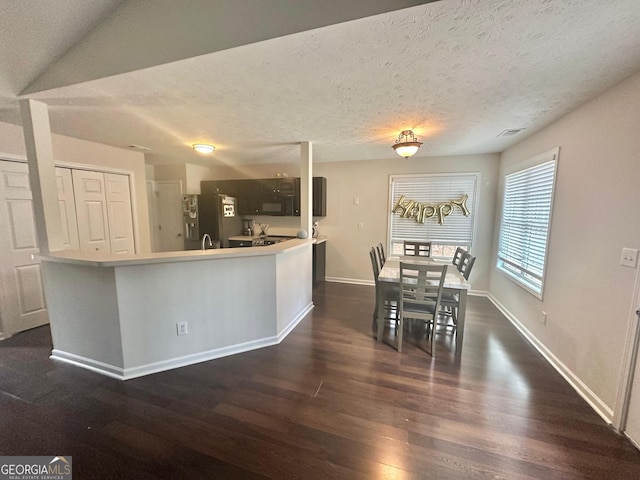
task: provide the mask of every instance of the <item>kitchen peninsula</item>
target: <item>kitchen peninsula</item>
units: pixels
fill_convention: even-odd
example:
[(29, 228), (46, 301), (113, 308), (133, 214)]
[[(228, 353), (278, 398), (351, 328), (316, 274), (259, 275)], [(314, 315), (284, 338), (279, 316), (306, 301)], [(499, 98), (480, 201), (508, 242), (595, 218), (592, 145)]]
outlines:
[(272, 245), (234, 249), (153, 253), (141, 255), (122, 255), (67, 251), (56, 252), (42, 257), (44, 282), (53, 342), (52, 358), (71, 363), (116, 378), (124, 380), (276, 344), (283, 340), (312, 308), (312, 239), (294, 239)]

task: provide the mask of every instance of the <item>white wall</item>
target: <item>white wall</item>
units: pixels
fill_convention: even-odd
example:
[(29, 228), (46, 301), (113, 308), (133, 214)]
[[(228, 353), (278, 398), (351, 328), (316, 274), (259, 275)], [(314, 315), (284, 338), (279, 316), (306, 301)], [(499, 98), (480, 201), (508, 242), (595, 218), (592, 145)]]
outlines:
[(246, 178), (254, 179), (267, 178), (275, 178), (279, 174), (285, 174), (291, 177), (300, 177), (300, 163), (264, 163), (262, 164), (256, 164), (232, 166), (220, 165), (212, 166), (210, 170), (211, 173), (210, 180), (220, 180)]
[(211, 174), (210, 168), (197, 165), (190, 164), (186, 164), (185, 167), (186, 179), (185, 188), (184, 192), (188, 194), (199, 195), (201, 192), (201, 187), (200, 182), (209, 178)]
[[(640, 224), (633, 210), (640, 204), (640, 136), (637, 129), (640, 124), (640, 72), (537, 133), (504, 152), (501, 156), (499, 202), (497, 213), (494, 245), (497, 245), (499, 214), (501, 210), (504, 171), (516, 163), (558, 146), (560, 150), (544, 298), (541, 302), (494, 269), (496, 253), (494, 249), (491, 267), (490, 289), (495, 298), (512, 314), (581, 382), (594, 394), (608, 416), (615, 408), (622, 358), (636, 274), (636, 270), (618, 265), (622, 247), (640, 248)], [(539, 321), (542, 309), (548, 313), (546, 326)]]
[[(314, 175), (327, 177), (327, 217), (318, 219), (320, 233), (328, 235), (327, 248), (327, 277), (333, 279), (373, 282), (372, 269), (368, 253), (370, 248), (380, 242), (386, 244), (389, 213), (389, 175), (398, 174), (481, 172), (477, 218), (477, 231), (473, 251), (477, 258), (470, 278), (473, 290), (487, 291), (489, 284), (490, 258), (492, 249), (493, 231), (498, 169), (498, 155), (475, 155), (448, 157), (416, 157), (405, 160), (393, 154), (390, 158), (376, 161), (363, 161), (320, 163), (314, 164)], [(364, 230), (357, 230), (358, 222), (364, 222)], [(359, 205), (353, 205), (355, 197), (359, 198)]]
[(182, 188), (184, 192), (184, 190), (186, 183), (186, 164), (164, 164), (160, 165), (154, 165), (154, 181), (182, 181)]
[[(148, 211), (146, 197), (146, 177), (144, 159), (144, 154), (60, 135), (52, 134), (52, 140), (54, 157), (56, 162), (67, 162), (128, 171), (133, 172), (134, 179), (132, 201), (135, 205), (134, 213), (138, 227), (136, 231), (137, 245), (142, 253), (150, 251), (150, 241)], [(26, 152), (22, 127), (16, 125), (0, 122), (0, 153), (15, 155), (26, 159)]]

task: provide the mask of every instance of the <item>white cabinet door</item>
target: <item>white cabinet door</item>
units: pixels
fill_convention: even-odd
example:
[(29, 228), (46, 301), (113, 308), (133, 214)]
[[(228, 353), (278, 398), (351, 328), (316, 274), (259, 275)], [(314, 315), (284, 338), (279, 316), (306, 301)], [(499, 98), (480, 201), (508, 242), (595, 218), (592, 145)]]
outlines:
[(40, 261), (32, 257), (39, 252), (27, 164), (0, 160), (0, 286), (2, 287), (0, 307), (0, 338), (47, 323), (48, 319), (42, 281)]
[(63, 233), (63, 240), (65, 249), (70, 250), (79, 250), (79, 240), (77, 222), (77, 218), (71, 169), (56, 167), (55, 171), (61, 222)]
[(111, 253), (135, 253), (133, 230), (133, 226), (130, 191), (129, 186), (129, 177), (125, 175), (105, 173), (104, 176), (110, 238)]
[(104, 174), (100, 172), (77, 170), (72, 170), (79, 236), (80, 250), (110, 252), (110, 240), (104, 178)]

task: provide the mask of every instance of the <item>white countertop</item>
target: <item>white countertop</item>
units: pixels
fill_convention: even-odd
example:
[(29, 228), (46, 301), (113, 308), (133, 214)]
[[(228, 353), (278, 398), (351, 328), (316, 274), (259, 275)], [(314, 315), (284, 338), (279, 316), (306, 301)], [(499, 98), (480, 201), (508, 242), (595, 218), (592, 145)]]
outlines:
[(138, 254), (119, 254), (70, 250), (49, 253), (39, 257), (44, 261), (99, 267), (108, 267), (177, 262), (212, 260), (257, 256), (272, 255), (283, 253), (314, 243), (314, 239), (293, 239), (278, 243), (272, 245), (240, 248), (228, 248), (218, 249), (163, 252)]

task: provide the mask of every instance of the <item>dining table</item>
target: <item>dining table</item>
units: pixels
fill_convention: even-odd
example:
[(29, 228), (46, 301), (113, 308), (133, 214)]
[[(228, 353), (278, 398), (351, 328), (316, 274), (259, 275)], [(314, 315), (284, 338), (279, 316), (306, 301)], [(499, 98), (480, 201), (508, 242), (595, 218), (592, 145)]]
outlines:
[(429, 257), (407, 256), (390, 256), (386, 260), (380, 271), (378, 278), (379, 282), (377, 305), (379, 305), (377, 323), (377, 341), (381, 342), (384, 330), (384, 303), (389, 291), (398, 290), (400, 283), (400, 262), (425, 265), (449, 265), (443, 287), (443, 292), (458, 295), (459, 301), (456, 326), (456, 356), (461, 353), (464, 334), (467, 294), (470, 289), (470, 284), (449, 260)]

